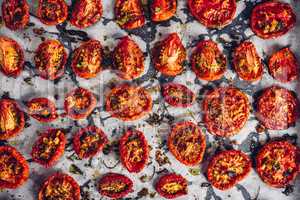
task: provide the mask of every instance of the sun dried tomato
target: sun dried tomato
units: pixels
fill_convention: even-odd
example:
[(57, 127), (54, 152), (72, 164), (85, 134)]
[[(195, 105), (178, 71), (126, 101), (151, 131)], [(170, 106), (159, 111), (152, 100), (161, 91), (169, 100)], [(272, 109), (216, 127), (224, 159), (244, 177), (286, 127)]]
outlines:
[(55, 121), (58, 117), (55, 104), (50, 100), (46, 98), (35, 98), (26, 103), (26, 104), (28, 108), (28, 114), (35, 119), (41, 122), (51, 122)]
[(68, 13), (68, 7), (65, 1), (66, 0), (39, 0), (38, 2), (37, 15), (41, 22), (47, 25), (55, 25), (59, 24), (63, 22), (67, 19)]
[(3, 20), (6, 26), (7, 27), (12, 30), (24, 29), (28, 23), (29, 21), (29, 5), (27, 1), (25, 0), (4, 0), (2, 3), (2, 12)]
[(151, 17), (152, 21), (157, 22), (165, 21), (171, 18), (176, 14), (177, 4), (177, 0), (153, 0), (151, 6)]

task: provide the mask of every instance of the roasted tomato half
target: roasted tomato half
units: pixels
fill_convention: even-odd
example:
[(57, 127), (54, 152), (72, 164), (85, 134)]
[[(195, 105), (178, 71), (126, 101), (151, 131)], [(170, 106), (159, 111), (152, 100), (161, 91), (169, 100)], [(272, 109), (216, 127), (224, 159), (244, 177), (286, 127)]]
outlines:
[(141, 0), (116, 0), (115, 2), (115, 6), (114, 10), (116, 22), (118, 23), (121, 28), (125, 29), (130, 30), (142, 27), (145, 23), (145, 19), (144, 12), (142, 7)]
[(57, 40), (47, 40), (42, 43), (39, 46), (35, 54), (35, 55), (34, 59), (36, 68), (38, 73), (42, 78), (50, 80), (54, 80), (61, 77), (64, 73), (65, 66), (67, 59), (67, 54), (65, 50), (63, 45)]
[(102, 5), (102, 0), (77, 0), (79, 1), (75, 1), (74, 7), (70, 21), (71, 24), (79, 28), (86, 28), (96, 23), (101, 19), (103, 10)]
[(235, 186), (236, 184), (247, 176), (251, 170), (251, 161), (249, 157), (241, 151), (235, 150), (228, 150), (220, 153), (214, 156), (208, 165), (207, 174), (208, 181), (216, 188), (222, 190), (226, 190), (231, 188)]
[(0, 146), (0, 189), (14, 189), (24, 184), (27, 180), (29, 176), (29, 167), (27, 162), (20, 152), (18, 152), (14, 147), (8, 146)]
[(155, 68), (163, 74), (167, 76), (175, 76), (179, 74), (183, 71), (183, 65), (186, 58), (186, 51), (179, 37), (176, 33), (173, 33), (169, 35), (162, 41), (157, 43), (153, 49), (152, 55)]
[(126, 84), (121, 85), (117, 86), (111, 90), (106, 99), (106, 110), (111, 113), (111, 116), (120, 119), (124, 121), (131, 121), (139, 119), (144, 116), (152, 110), (152, 100), (151, 96), (145, 88), (141, 87), (134, 86)]
[(290, 91), (284, 88), (277, 86), (273, 86), (264, 90), (262, 94), (259, 98), (257, 104), (257, 111), (256, 116), (265, 127), (272, 130), (283, 130), (295, 124), (296, 120), (297, 120), (298, 114), (299, 103), (295, 95)]
[(165, 21), (171, 18), (176, 14), (177, 6), (177, 0), (153, 0), (151, 6), (151, 17), (152, 21), (157, 22)]
[(220, 79), (224, 74), (227, 68), (227, 63), (226, 58), (222, 52), (219, 49), (217, 45), (214, 41), (210, 40), (205, 40), (199, 42), (191, 57), (191, 62), (192, 68), (198, 78), (209, 81), (212, 81)]
[(131, 179), (121, 174), (113, 173), (106, 173), (99, 181), (99, 183), (98, 188), (101, 195), (109, 197), (115, 199), (117, 199), (125, 197), (125, 196), (133, 191), (133, 183)]
[(250, 111), (250, 106), (248, 98), (243, 92), (236, 88), (230, 87), (221, 87), (215, 89), (208, 93), (203, 101), (203, 109), (204, 115), (203, 119), (207, 129), (211, 134), (223, 137), (227, 137), (232, 136), (236, 134), (243, 128), (245, 124), (248, 119)]
[(184, 85), (176, 83), (165, 83), (162, 87), (162, 94), (164, 98), (165, 101), (172, 106), (177, 107), (183, 107), (183, 108), (191, 106), (195, 101), (196, 97), (193, 91), (192, 91)]
[(90, 40), (86, 42), (85, 42), (78, 47), (74, 52), (72, 61), (71, 65), (74, 72), (79, 77), (87, 79), (96, 77), (97, 75), (102, 69), (103, 52), (102, 47), (100, 42), (96, 40)]
[(209, 0), (188, 0), (188, 5), (192, 15), (201, 23), (205, 26), (209, 28), (221, 28), (229, 24), (233, 19), (236, 12), (236, 0), (217, 0), (213, 1)]
[(273, 187), (279, 188), (284, 187), (290, 183), (296, 178), (299, 168), (299, 163), (297, 163), (297, 147), (291, 144), (286, 141), (272, 141), (263, 146), (259, 152), (256, 158), (256, 169), (259, 175), (264, 182)]
[(295, 26), (296, 20), (296, 16), (291, 6), (287, 3), (280, 2), (271, 0), (263, 3), (258, 4), (253, 10), (251, 16), (250, 21), (250, 25), (253, 32), (258, 36), (264, 39), (275, 38), (283, 35)]
[(86, 89), (82, 88), (78, 88), (68, 93), (66, 97), (65, 96), (64, 107), (65, 111), (70, 118), (75, 119), (83, 119), (90, 115), (96, 106), (97, 102), (97, 100), (94, 94), (90, 91)]
[(163, 175), (162, 178), (161, 176), (155, 185), (155, 188), (158, 193), (165, 198), (170, 199), (176, 198), (187, 194), (188, 192), (187, 184), (187, 180), (183, 177), (180, 175), (174, 173), (170, 173), (170, 174)]
[(186, 121), (184, 122), (180, 122), (175, 124), (172, 128), (171, 132), (168, 137), (168, 147), (170, 151), (175, 157), (178, 160), (182, 163), (186, 165), (194, 165), (199, 164), (202, 160), (205, 151), (206, 145), (206, 141), (205, 137), (198, 126), (191, 122)]
[(12, 77), (18, 77), (23, 69), (24, 63), (24, 55), (23, 51), (18, 43), (14, 40), (10, 38), (4, 36), (0, 36), (0, 68), (1, 72), (7, 76)]
[(47, 179), (43, 184), (38, 194), (38, 200), (80, 200), (80, 187), (76, 181), (70, 176), (66, 174), (62, 173), (55, 173), (47, 178)]
[(7, 27), (12, 30), (24, 29), (27, 24), (28, 24), (29, 20), (29, 5), (27, 1), (25, 0), (4, 0), (2, 3), (2, 12), (3, 20), (6, 26)]
[(0, 140), (6, 140), (11, 138), (17, 135), (23, 131), (25, 125), (25, 121), (24, 114), (20, 109), (19, 105), (18, 104), (15, 100), (7, 99), (1, 99), (0, 102)]
[(55, 25), (59, 24), (63, 22), (67, 19), (68, 13), (68, 7), (65, 1), (66, 0), (39, 0), (37, 11), (37, 15), (41, 22), (47, 25)]
[(28, 114), (35, 119), (41, 122), (51, 122), (55, 121), (58, 117), (55, 104), (50, 100), (46, 98), (35, 98), (26, 103), (28, 108)]
[(102, 150), (104, 147), (108, 142), (107, 136), (105, 134), (101, 129), (95, 126), (88, 126), (88, 127), (80, 129), (76, 134), (74, 137), (73, 142), (73, 147), (76, 153), (81, 159), (84, 158), (88, 158), (92, 157)]
[(114, 68), (117, 72), (118, 76), (122, 78), (127, 80), (131, 80), (138, 77), (143, 73), (144, 69), (144, 58), (145, 60), (143, 53), (137, 44), (127, 36), (127, 37), (122, 38), (118, 45), (117, 46), (114, 50), (113, 55), (113, 60)]
[(248, 81), (255, 81), (260, 80), (263, 74), (263, 64), (261, 59), (259, 56), (253, 43), (249, 41), (244, 41), (246, 42), (241, 43), (235, 50), (233, 54), (233, 62), (235, 70), (241, 79)]
[(129, 130), (121, 137), (119, 145), (120, 156), (122, 164), (126, 167), (126, 169), (130, 172), (138, 173), (139, 172), (144, 168), (147, 163), (149, 155), (149, 150), (147, 141), (144, 135), (141, 131), (135, 130)]
[(272, 55), (269, 60), (268, 65), (270, 74), (277, 80), (278, 80), (284, 83), (292, 81), (297, 79), (298, 75), (298, 63), (296, 58), (293, 52), (288, 48), (283, 48)]
[(45, 132), (41, 134), (37, 140), (33, 145), (31, 155), (34, 161), (40, 164), (45, 167), (51, 167), (55, 165), (60, 158), (64, 153), (66, 142), (65, 134), (64, 134), (63, 130), (59, 129), (50, 129)]

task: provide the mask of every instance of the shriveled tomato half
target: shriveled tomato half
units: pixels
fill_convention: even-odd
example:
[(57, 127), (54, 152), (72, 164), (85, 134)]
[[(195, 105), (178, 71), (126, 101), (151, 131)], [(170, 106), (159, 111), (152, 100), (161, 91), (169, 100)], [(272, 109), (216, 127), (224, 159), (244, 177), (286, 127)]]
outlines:
[(183, 121), (185, 122), (181, 122), (177, 123), (172, 127), (171, 132), (168, 137), (168, 147), (170, 151), (175, 157), (177, 160), (186, 165), (194, 165), (198, 164), (202, 161), (206, 146), (206, 140), (204, 135), (199, 127), (193, 123), (188, 121)]
[(113, 60), (114, 68), (117, 72), (117, 75), (122, 78), (127, 80), (131, 80), (138, 77), (143, 73), (144, 69), (144, 61), (145, 59), (143, 53), (137, 44), (131, 39), (127, 36), (123, 37), (117, 46), (114, 50), (113, 55)]
[(296, 16), (290, 4), (277, 1), (268, 1), (259, 4), (253, 9), (250, 20), (250, 26), (253, 32), (258, 36), (264, 39), (276, 38), (285, 34), (291, 29), (295, 26), (296, 20)]
[(250, 106), (248, 98), (245, 93), (236, 88), (232, 87), (221, 87), (213, 90), (208, 93), (203, 101), (203, 110), (204, 114), (203, 119), (207, 129), (211, 134), (223, 137), (227, 137), (232, 136), (236, 134), (243, 128), (245, 124), (248, 119), (250, 111)]
[(257, 111), (256, 116), (265, 127), (272, 130), (283, 130), (295, 124), (298, 116), (299, 103), (297, 99), (294, 94), (290, 91), (284, 88), (277, 86), (271, 86), (263, 91), (262, 95), (259, 98), (257, 104)]
[(297, 163), (297, 147), (293, 145), (286, 141), (272, 141), (263, 146), (259, 152), (256, 158), (256, 169), (260, 177), (264, 182), (273, 187), (279, 188), (284, 187), (290, 183), (296, 178), (299, 168), (299, 163)]
[(128, 194), (132, 192), (133, 192), (133, 184), (132, 180), (124, 175), (115, 173), (106, 173), (99, 181), (98, 188), (101, 195), (109, 197), (115, 199), (122, 198), (126, 196)]
[(67, 19), (68, 13), (68, 7), (65, 1), (66, 0), (39, 0), (38, 5), (37, 11), (37, 15), (41, 22), (47, 25), (55, 25), (59, 24), (63, 22)]
[(96, 40), (90, 40), (86, 42), (85, 42), (78, 47), (74, 52), (73, 55), (72, 64), (71, 62), (72, 69), (77, 76), (87, 79), (96, 77), (97, 75), (102, 69), (103, 52), (102, 47), (100, 42)]
[(24, 184), (27, 180), (29, 176), (29, 168), (28, 164), (26, 160), (14, 147), (8, 146), (0, 146), (0, 189), (14, 189), (19, 187)]
[(34, 58), (35, 66), (40, 77), (44, 78), (42, 79), (54, 80), (61, 77), (64, 73), (65, 66), (67, 59), (67, 54), (65, 50), (63, 45), (57, 40), (46, 40), (39, 45)]
[(155, 188), (158, 193), (163, 197), (169, 199), (171, 199), (186, 195), (188, 192), (187, 181), (183, 176), (173, 173), (169, 173), (171, 174), (168, 174), (161, 176), (155, 185)]
[(233, 57), (233, 62), (235, 70), (241, 79), (248, 81), (255, 81), (260, 80), (263, 74), (263, 64), (261, 59), (259, 56), (253, 43), (249, 41), (246, 41), (242, 43), (234, 50)]
[(177, 0), (153, 0), (151, 6), (151, 17), (152, 21), (157, 22), (165, 21), (171, 18), (176, 14), (177, 6)]
[(135, 130), (127, 130), (121, 138), (119, 144), (119, 149), (121, 161), (123, 165), (130, 172), (138, 173), (139, 172), (144, 168), (147, 163), (149, 156), (149, 149), (147, 141), (144, 135), (141, 131)]
[(23, 131), (25, 125), (25, 121), (24, 114), (21, 110), (18, 104), (15, 100), (9, 99), (1, 99), (0, 102), (0, 140), (6, 140), (11, 138), (17, 135)]
[(164, 40), (157, 43), (153, 49), (152, 54), (154, 64), (155, 68), (163, 74), (167, 76), (175, 76), (179, 74), (183, 71), (183, 65), (186, 58), (186, 51), (177, 33), (173, 33), (169, 35), (164, 39)]
[(269, 59), (268, 65), (270, 74), (277, 80), (278, 80), (284, 83), (292, 81), (297, 79), (298, 75), (298, 68), (299, 68), (297, 60), (293, 52), (288, 48), (284, 48), (274, 53)]
[(203, 40), (198, 43), (196, 48), (193, 53), (191, 58), (191, 62), (192, 68), (198, 78), (209, 81), (212, 81), (220, 79), (224, 74), (227, 68), (227, 61), (225, 56), (219, 49), (217, 45), (214, 41), (210, 40)]
[(162, 85), (162, 94), (164, 98), (165, 101), (172, 106), (177, 107), (183, 107), (183, 108), (191, 106), (195, 101), (196, 97), (193, 91), (192, 91), (184, 85), (176, 83), (166, 83)]
[(122, 84), (112, 89), (106, 98), (106, 111), (110, 112), (111, 116), (125, 121), (131, 121), (136, 120), (141, 118), (147, 114), (152, 110), (152, 100), (151, 96), (145, 88), (131, 85), (127, 84)]
[(237, 183), (243, 179), (250, 173), (252, 164), (250, 159), (247, 155), (240, 151), (236, 150), (226, 150), (228, 151), (223, 151), (213, 157), (208, 166), (207, 172), (207, 176), (208, 180), (212, 185), (218, 189), (222, 190), (226, 190), (234, 187)]
[(72, 91), (66, 95), (64, 103), (64, 107), (65, 111), (70, 118), (75, 119), (83, 119), (90, 115), (96, 106), (97, 102), (95, 95), (90, 91), (84, 88), (80, 87)]
[(53, 102), (47, 98), (35, 98), (26, 103), (28, 108), (28, 114), (35, 119), (41, 122), (51, 122), (55, 121), (58, 117), (58, 116), (54, 102)]
[(58, 172), (48, 177), (46, 181), (43, 184), (39, 191), (38, 196), (38, 200), (80, 200), (80, 187), (76, 181), (70, 176), (66, 174)]
[(72, 11), (72, 13), (70, 21), (71, 24), (79, 28), (86, 28), (93, 25), (99, 21), (101, 19), (103, 11), (102, 4), (102, 0), (77, 0), (79, 1), (75, 1), (74, 8)]
[(2, 14), (3, 20), (7, 28), (11, 29), (12, 30), (24, 29), (27, 24), (28, 24), (29, 20), (29, 5), (27, 1), (25, 0), (4, 0), (2, 3)]
[(73, 142), (73, 147), (76, 153), (79, 157), (80, 158), (88, 158), (92, 157), (102, 150), (107, 143), (108, 143), (108, 139), (105, 133), (99, 128), (95, 126), (88, 126), (84, 128), (83, 128), (78, 131), (74, 137)]
[(116, 0), (115, 3), (114, 12), (116, 21), (119, 25), (121, 28), (129, 30), (135, 29), (144, 26), (145, 22), (145, 18), (143, 8), (141, 2), (141, 0)]
[(22, 49), (18, 43), (14, 40), (8, 37), (2, 36), (0, 36), (0, 69), (3, 74), (10, 77), (15, 77), (19, 76), (23, 69), (24, 63), (24, 54)]
[(209, 0), (188, 0), (188, 5), (192, 15), (197, 19), (200, 23), (209, 28), (221, 28), (229, 24), (233, 19), (235, 15), (236, 11), (236, 0), (217, 0), (213, 1)]
[(50, 167), (54, 166), (62, 156), (64, 153), (66, 142), (64, 131), (60, 129), (49, 129), (40, 135), (36, 142), (33, 144), (31, 155), (34, 161), (47, 168)]

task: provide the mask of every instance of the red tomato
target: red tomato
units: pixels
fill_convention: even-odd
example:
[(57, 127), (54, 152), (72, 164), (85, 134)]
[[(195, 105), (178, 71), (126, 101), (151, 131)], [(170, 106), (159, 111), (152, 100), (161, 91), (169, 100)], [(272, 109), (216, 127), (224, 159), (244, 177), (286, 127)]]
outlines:
[(88, 127), (83, 128), (78, 131), (74, 137), (73, 142), (73, 147), (76, 153), (79, 157), (80, 158), (89, 158), (94, 156), (104, 148), (104, 147), (108, 142), (107, 136), (105, 134), (101, 129), (96, 127), (97, 126), (86, 126)]
[(9, 77), (15, 77), (19, 76), (23, 69), (24, 63), (24, 55), (23, 51), (18, 43), (14, 40), (10, 38), (4, 36), (0, 36), (0, 69), (3, 74)]
[(188, 192), (187, 184), (187, 180), (183, 177), (180, 175), (173, 173), (169, 173), (171, 174), (167, 174), (159, 178), (159, 179), (155, 185), (155, 188), (158, 193), (163, 197), (169, 199), (171, 199), (186, 195)]
[(55, 25), (59, 24), (63, 22), (67, 19), (68, 13), (68, 7), (65, 1), (66, 0), (39, 0), (38, 5), (37, 11), (37, 15), (41, 22), (47, 25)]
[(114, 10), (116, 21), (119, 25), (121, 28), (125, 29), (130, 30), (142, 27), (145, 23), (145, 19), (144, 12), (142, 7), (141, 0), (116, 0)]
[(186, 58), (186, 51), (179, 37), (176, 33), (173, 33), (169, 35), (162, 41), (157, 43), (153, 49), (152, 55), (155, 68), (159, 71), (164, 75), (169, 76), (175, 76), (179, 74), (183, 71), (183, 64)]
[(41, 122), (51, 122), (55, 121), (58, 117), (55, 104), (50, 100), (46, 98), (35, 98), (27, 102), (28, 112), (28, 114), (32, 117)]
[(74, 8), (71, 16), (70, 23), (75, 26), (79, 28), (86, 28), (93, 25), (99, 21), (101, 19), (103, 10), (102, 5), (102, 0), (77, 0), (79, 1), (75, 1)]
[(29, 21), (29, 5), (27, 1), (25, 0), (3, 0), (2, 5), (2, 12), (3, 20), (7, 28), (11, 29), (12, 30), (24, 29), (28, 23)]
[(177, 0), (153, 0), (151, 6), (151, 17), (152, 21), (157, 22), (165, 21), (171, 18), (176, 14), (177, 4)]
[(259, 4), (253, 9), (250, 20), (250, 26), (253, 32), (258, 36), (264, 39), (276, 38), (285, 34), (296, 25), (296, 16), (291, 6), (287, 3), (272, 1), (273, 0), (265, 2)]
[(162, 86), (162, 94), (164, 98), (165, 101), (172, 106), (177, 107), (181, 107), (185, 108), (191, 106), (195, 101), (196, 97), (194, 93), (194, 92), (189, 89), (184, 85), (176, 83), (167, 83)]
[(204, 40), (199, 42), (197, 46), (192, 55), (191, 60), (192, 69), (196, 74), (196, 76), (200, 79), (206, 80), (208, 81), (212, 81), (220, 79), (224, 74), (227, 68), (227, 63), (226, 58), (222, 52), (219, 49), (217, 45), (214, 41), (210, 40)]
[(144, 69), (144, 58), (145, 60), (143, 53), (137, 44), (127, 36), (123, 37), (117, 46), (114, 50), (113, 55), (113, 59), (114, 69), (117, 70), (117, 75), (122, 78), (127, 80), (131, 80), (136, 78), (140, 76), (143, 73)]
[(0, 189), (14, 189), (19, 187), (24, 184), (27, 180), (29, 176), (29, 167), (27, 162), (20, 152), (18, 152), (14, 147), (8, 146), (0, 146), (0, 172), (1, 170), (0, 177)]

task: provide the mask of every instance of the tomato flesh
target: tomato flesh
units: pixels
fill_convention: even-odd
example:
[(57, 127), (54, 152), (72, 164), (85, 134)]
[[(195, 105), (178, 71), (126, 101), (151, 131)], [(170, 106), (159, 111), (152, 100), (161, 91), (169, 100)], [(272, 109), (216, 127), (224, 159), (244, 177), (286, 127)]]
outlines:
[(46, 98), (35, 98), (27, 102), (28, 111), (29, 115), (39, 121), (44, 122), (51, 122), (55, 121), (58, 117), (55, 104), (53, 102)]
[(46, 24), (47, 25), (55, 25), (59, 24), (63, 22), (67, 19), (68, 13), (68, 7), (65, 1), (63, 0), (39, 0), (37, 11), (37, 15), (42, 23)]
[(29, 21), (29, 5), (27, 1), (25, 0), (4, 0), (2, 3), (2, 14), (4, 22), (6, 26), (7, 27), (12, 30), (24, 29), (27, 25)]
[(196, 97), (194, 93), (184, 85), (176, 83), (167, 83), (162, 86), (162, 93), (165, 101), (169, 104), (175, 107), (183, 107), (183, 108), (191, 106), (195, 101)]
[(152, 21), (157, 22), (165, 21), (170, 19), (171, 18), (176, 14), (177, 4), (177, 0), (153, 0), (151, 6), (151, 17)]

